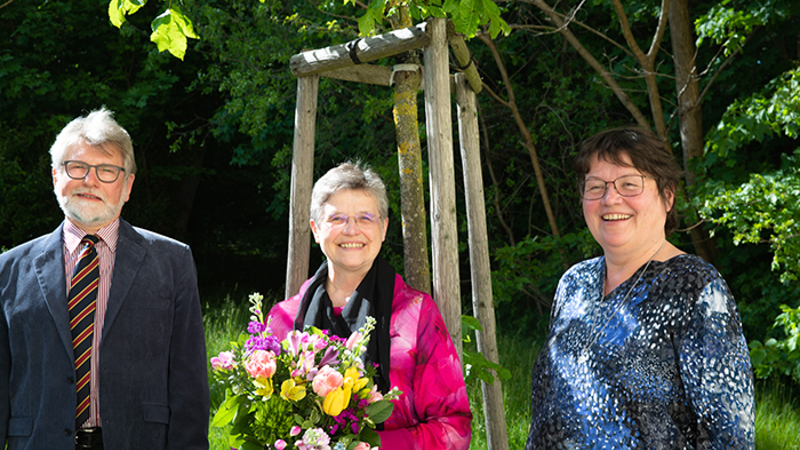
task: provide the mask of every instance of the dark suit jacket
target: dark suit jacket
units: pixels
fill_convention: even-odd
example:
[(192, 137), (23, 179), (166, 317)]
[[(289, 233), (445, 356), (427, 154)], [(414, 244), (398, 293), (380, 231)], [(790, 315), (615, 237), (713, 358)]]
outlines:
[[(209, 398), (205, 344), (194, 262), (188, 246), (148, 231), (136, 228), (121, 220), (114, 270), (100, 349), (99, 374), (100, 411), (105, 448), (110, 450), (207, 449)], [(9, 450), (74, 450), (74, 420), (76, 404), (74, 360), (69, 323), (62, 237), (62, 225), (52, 233), (16, 247), (0, 255), (0, 449), (7, 440)]]

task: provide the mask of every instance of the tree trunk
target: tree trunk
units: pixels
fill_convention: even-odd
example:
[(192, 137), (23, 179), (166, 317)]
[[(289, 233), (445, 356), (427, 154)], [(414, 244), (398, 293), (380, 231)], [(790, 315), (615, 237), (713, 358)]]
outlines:
[[(404, 261), (406, 282), (413, 288), (431, 294), (431, 284), (427, 237), (427, 216), (424, 201), (424, 187), (420, 140), (419, 135), (417, 94), (420, 82), (419, 56), (413, 51), (405, 54), (404, 66), (395, 65), (394, 76), (393, 114), (395, 123), (401, 193), (401, 213), (404, 247)], [(391, 18), (394, 30), (412, 27), (407, 7), (400, 7), (397, 14)], [(403, 66), (405, 70), (396, 70)]]
[[(702, 111), (696, 65), (696, 49), (694, 44), (693, 27), (688, 8), (688, 0), (672, 0), (672, 4), (669, 10), (669, 19), (676, 76), (676, 85), (679, 107), (680, 132), (686, 184), (687, 188), (691, 188), (695, 183), (695, 178), (690, 169), (690, 160), (703, 157), (704, 137), (702, 126)], [(714, 246), (706, 230), (700, 227), (693, 227), (690, 232), (695, 251), (698, 255), (707, 261), (714, 262)]]

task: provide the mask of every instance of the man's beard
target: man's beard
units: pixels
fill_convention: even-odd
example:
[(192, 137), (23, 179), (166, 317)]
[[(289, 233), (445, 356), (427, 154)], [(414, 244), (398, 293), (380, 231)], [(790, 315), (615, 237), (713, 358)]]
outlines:
[[(92, 227), (99, 225), (104, 225), (113, 221), (121, 210), (125, 202), (122, 194), (119, 201), (116, 205), (112, 205), (104, 198), (96, 194), (89, 189), (74, 189), (68, 196), (63, 196), (56, 194), (60, 207), (66, 216), (76, 223)], [(83, 193), (90, 194), (98, 198), (102, 201), (102, 205), (92, 205), (78, 195)]]

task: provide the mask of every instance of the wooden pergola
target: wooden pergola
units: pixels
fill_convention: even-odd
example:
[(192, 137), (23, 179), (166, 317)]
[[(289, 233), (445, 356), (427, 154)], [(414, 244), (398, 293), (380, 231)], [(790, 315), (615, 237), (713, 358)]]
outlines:
[[(481, 81), (462, 37), (453, 32), (445, 19), (434, 18), (416, 26), (321, 49), (307, 51), (294, 55), (289, 62), (291, 70), (298, 80), (292, 167), (289, 244), (285, 294), (287, 298), (297, 293), (302, 283), (308, 278), (310, 246), (309, 209), (313, 179), (315, 133), (319, 77), (324, 76), (349, 81), (391, 86), (392, 68), (366, 63), (420, 48), (424, 50), (424, 93), (430, 180), (430, 214), (432, 251), (433, 297), (440, 309), (453, 341), (461, 354), (462, 331), (453, 145), (451, 91), (456, 91), (459, 137), (466, 196), (471, 272), (473, 310), (485, 330), (477, 335), (478, 350), (490, 361), (498, 362), (482, 176), (481, 172), (476, 93), (481, 90)], [(509, 449), (500, 382), (497, 378), (494, 384), (482, 384), (486, 417), (487, 439), (492, 449)], [(451, 77), (449, 73), (448, 43), (463, 70)]]

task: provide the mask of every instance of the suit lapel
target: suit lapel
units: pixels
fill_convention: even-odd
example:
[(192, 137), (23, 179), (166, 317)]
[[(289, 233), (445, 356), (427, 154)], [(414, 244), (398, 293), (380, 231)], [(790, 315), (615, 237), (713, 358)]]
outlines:
[(43, 251), (34, 260), (34, 268), (43, 298), (55, 323), (58, 333), (67, 352), (72, 358), (73, 350), (67, 301), (62, 232), (63, 234), (63, 223), (53, 233), (46, 238), (43, 245)]
[(119, 235), (110, 290), (102, 334), (102, 338), (104, 339), (126, 299), (143, 262), (146, 251), (141, 243), (142, 237), (124, 220), (120, 219)]

